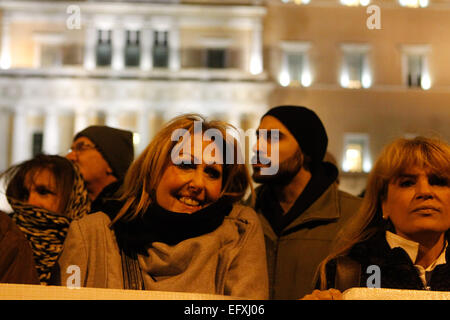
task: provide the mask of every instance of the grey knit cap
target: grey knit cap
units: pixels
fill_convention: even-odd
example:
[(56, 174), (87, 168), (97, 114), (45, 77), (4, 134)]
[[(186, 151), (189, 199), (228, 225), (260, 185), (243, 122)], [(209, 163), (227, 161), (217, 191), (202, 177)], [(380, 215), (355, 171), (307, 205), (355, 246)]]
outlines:
[(76, 134), (74, 138), (74, 141), (80, 137), (87, 137), (93, 142), (113, 171), (114, 176), (121, 180), (123, 179), (134, 158), (133, 134), (129, 131), (100, 125), (93, 125), (95, 126), (90, 126)]

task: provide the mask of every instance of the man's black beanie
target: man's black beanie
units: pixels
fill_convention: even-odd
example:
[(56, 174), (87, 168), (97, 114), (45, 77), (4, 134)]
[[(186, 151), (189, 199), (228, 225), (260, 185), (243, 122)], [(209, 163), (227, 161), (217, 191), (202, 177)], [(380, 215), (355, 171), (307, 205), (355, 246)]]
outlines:
[(299, 106), (289, 106), (278, 106), (271, 109), (265, 113), (263, 117), (270, 115), (278, 119), (290, 132), (294, 136), (300, 147), (302, 152), (310, 157), (313, 165), (322, 162), (327, 149), (328, 140), (326, 131), (319, 117), (311, 110), (305, 107)]
[(76, 134), (74, 140), (82, 136), (89, 138), (95, 145), (113, 171), (114, 176), (121, 180), (124, 178), (125, 174), (134, 158), (133, 134), (129, 131), (105, 126), (96, 125), (94, 126), (90, 126)]

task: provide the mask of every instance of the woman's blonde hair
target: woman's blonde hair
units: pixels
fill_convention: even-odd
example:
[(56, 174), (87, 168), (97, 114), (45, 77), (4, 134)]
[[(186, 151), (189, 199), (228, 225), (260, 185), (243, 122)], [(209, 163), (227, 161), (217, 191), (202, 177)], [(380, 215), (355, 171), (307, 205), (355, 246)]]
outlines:
[[(177, 117), (168, 122), (156, 135), (151, 142), (135, 161), (131, 165), (125, 177), (123, 186), (120, 192), (120, 200), (125, 201), (123, 206), (112, 223), (122, 219), (126, 221), (132, 220), (141, 214), (144, 214), (151, 203), (155, 201), (156, 189), (167, 166), (171, 160), (171, 154), (173, 149), (178, 143), (178, 141), (172, 141), (172, 135), (178, 129), (184, 129), (192, 135), (194, 134), (194, 123), (197, 122), (201, 124), (202, 135), (207, 129), (214, 129), (219, 131), (223, 138), (223, 141), (214, 141), (215, 144), (223, 143), (223, 176), (222, 183), (221, 198), (226, 198), (232, 203), (242, 200), (248, 188), (250, 187), (250, 191), (253, 195), (253, 188), (250, 182), (250, 176), (247, 168), (245, 164), (241, 164), (238, 160), (241, 151), (238, 142), (233, 136), (228, 133), (236, 129), (224, 121), (208, 121), (199, 114), (185, 114)], [(225, 161), (225, 159), (229, 160), (229, 153), (233, 155), (232, 161)]]
[(450, 147), (446, 142), (435, 138), (417, 137), (412, 139), (399, 138), (393, 141), (383, 149), (371, 172), (368, 177), (367, 185), (364, 198), (358, 211), (341, 231), (337, 236), (335, 246), (327, 257), (320, 264), (318, 270), (320, 277), (320, 281), (321, 289), (326, 289), (327, 284), (326, 275), (326, 265), (329, 261), (341, 256), (346, 255), (355, 244), (366, 240), (372, 236), (384, 226), (381, 206), (387, 195), (388, 184), (413, 167), (419, 167), (436, 174), (450, 181)]

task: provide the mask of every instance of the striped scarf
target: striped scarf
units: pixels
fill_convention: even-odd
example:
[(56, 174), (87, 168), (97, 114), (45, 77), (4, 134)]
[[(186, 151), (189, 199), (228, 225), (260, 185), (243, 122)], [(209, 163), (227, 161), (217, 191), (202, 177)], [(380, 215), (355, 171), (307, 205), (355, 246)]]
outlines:
[(8, 199), (14, 211), (11, 216), (19, 228), (30, 242), (41, 284), (47, 284), (51, 275), (51, 270), (58, 258), (63, 247), (63, 243), (67, 234), (70, 223), (73, 219), (78, 219), (90, 212), (90, 201), (82, 178), (77, 168), (76, 171), (74, 183), (67, 208), (63, 215), (57, 214), (48, 210), (31, 205), (12, 199)]

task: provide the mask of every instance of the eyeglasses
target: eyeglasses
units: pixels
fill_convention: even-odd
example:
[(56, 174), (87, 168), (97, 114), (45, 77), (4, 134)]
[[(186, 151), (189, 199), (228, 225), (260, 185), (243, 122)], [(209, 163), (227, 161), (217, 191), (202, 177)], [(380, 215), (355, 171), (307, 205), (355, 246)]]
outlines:
[(93, 145), (86, 144), (83, 142), (79, 142), (71, 147), (68, 151), (68, 153), (74, 152), (76, 153), (80, 153), (80, 152), (92, 149), (97, 149), (97, 147)]

